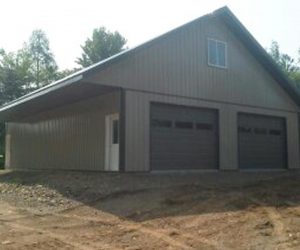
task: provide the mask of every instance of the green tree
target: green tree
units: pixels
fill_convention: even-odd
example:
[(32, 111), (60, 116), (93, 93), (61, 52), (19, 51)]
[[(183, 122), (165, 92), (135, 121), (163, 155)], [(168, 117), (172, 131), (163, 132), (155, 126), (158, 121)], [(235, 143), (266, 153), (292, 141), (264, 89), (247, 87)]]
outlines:
[(31, 65), (31, 61), (28, 54), (24, 50), (20, 50), (15, 53), (14, 52), (6, 53), (3, 49), (0, 54), (0, 106), (7, 102), (17, 98), (26, 93), (30, 91), (29, 87), (32, 81), (32, 76), (28, 73), (30, 69)]
[[(291, 74), (291, 79), (296, 83), (296, 87), (298, 88), (300, 94), (300, 68), (297, 68), (299, 69)], [(298, 51), (298, 66), (300, 63), (300, 48)]]
[[(297, 72), (296, 77), (295, 77), (299, 84), (300, 86), (300, 67), (299, 70)], [(300, 49), (299, 47), (298, 54), (298, 65), (300, 65)]]
[(280, 64), (280, 59), (281, 55), (279, 50), (279, 46), (278, 42), (274, 41), (271, 42), (271, 46), (268, 50), (268, 54), (269, 53), (276, 63)]
[(49, 45), (49, 41), (45, 33), (41, 30), (34, 30), (29, 40), (29, 43), (25, 47), (28, 54), (31, 58), (31, 63), (30, 74), (32, 74), (33, 80), (32, 86), (35, 88), (38, 88), (50, 83), (56, 79), (57, 75), (56, 75), (58, 68), (53, 55), (50, 49)]
[(272, 41), (271, 46), (269, 50), (269, 53), (271, 56), (279, 66), (291, 79), (294, 74), (299, 71), (299, 68), (297, 64), (294, 59), (287, 54), (282, 53), (280, 52), (280, 48), (278, 42), (274, 41)]
[(291, 75), (291, 79), (297, 84), (299, 89), (300, 89), (300, 71), (297, 71), (292, 74)]
[(56, 80), (58, 80), (66, 77), (80, 70), (79, 68), (74, 68), (72, 69), (65, 69), (57, 72), (56, 75)]
[(77, 58), (76, 62), (83, 67), (87, 67), (91, 65), (107, 58), (113, 55), (118, 53), (123, 50), (126, 43), (126, 39), (119, 33), (117, 31), (113, 33), (107, 30), (103, 27), (98, 28), (93, 30), (92, 38), (88, 38), (85, 42), (81, 47), (83, 52), (80, 58)]
[(272, 41), (270, 49), (268, 51), (271, 56), (278, 65), (287, 75), (294, 85), (299, 95), (300, 95), (300, 66), (299, 68), (300, 60), (300, 48), (299, 51), (299, 57), (298, 61), (297, 61), (288, 55), (280, 52), (279, 44), (275, 41)]
[[(20, 50), (14, 53), (13, 52), (7, 53), (2, 49), (0, 51), (0, 105), (2, 105), (25, 94), (29, 91), (28, 87), (32, 81), (30, 74), (28, 74), (31, 65), (31, 61), (28, 55), (24, 50)], [(0, 155), (4, 155), (5, 128), (4, 123), (0, 123)], [(4, 162), (4, 158), (0, 157), (0, 168), (3, 167)]]

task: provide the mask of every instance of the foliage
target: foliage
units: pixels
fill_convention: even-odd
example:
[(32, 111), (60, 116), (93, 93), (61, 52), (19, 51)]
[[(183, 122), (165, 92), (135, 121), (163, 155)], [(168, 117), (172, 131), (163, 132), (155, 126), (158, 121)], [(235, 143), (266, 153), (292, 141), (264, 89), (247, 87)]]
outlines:
[(27, 88), (32, 80), (31, 76), (28, 73), (31, 64), (27, 53), (22, 50), (17, 51), (19, 52), (13, 53), (14, 52), (6, 53), (3, 49), (0, 55), (0, 105), (1, 105), (22, 95), (25, 94)]
[(6, 53), (2, 48), (0, 51), (0, 105), (17, 98), (33, 90), (49, 83), (57, 78), (57, 66), (53, 56), (49, 48), (49, 42), (44, 32), (40, 30), (34, 30), (28, 42), (24, 44), (23, 48), (15, 52)]
[(299, 94), (300, 94), (300, 66), (299, 68), (300, 60), (300, 48), (299, 51), (299, 55), (298, 62), (287, 54), (282, 53), (281, 54), (279, 45), (276, 41), (272, 41), (270, 49), (268, 51), (271, 56), (278, 65), (287, 75), (292, 81), (295, 85), (296, 89), (297, 89)]
[(298, 71), (299, 71), (299, 68), (297, 64), (294, 59), (287, 54), (281, 53), (280, 50), (279, 45), (276, 41), (272, 41), (270, 49), (269, 48), (269, 53), (271, 56), (275, 61), (281, 68), (284, 72), (286, 72), (289, 76)]
[(85, 42), (85, 44), (81, 46), (83, 52), (80, 58), (77, 58), (77, 63), (83, 67), (87, 67), (91, 65), (107, 58), (113, 55), (118, 53), (123, 50), (126, 43), (126, 39), (119, 33), (117, 31), (113, 33), (107, 30), (103, 27), (93, 30), (92, 38), (88, 38)]
[(30, 74), (32, 74), (33, 79), (33, 83), (32, 83), (35, 88), (38, 88), (50, 83), (57, 78), (56, 73), (58, 68), (53, 55), (50, 49), (49, 45), (49, 41), (45, 33), (41, 30), (34, 30), (29, 40), (28, 45), (25, 45), (25, 50), (28, 54), (31, 60)]
[(78, 68), (75, 68), (71, 69), (67, 69), (60, 71), (59, 70), (56, 74), (56, 80), (58, 80), (66, 77), (70, 75), (75, 73), (81, 69)]
[[(291, 77), (295, 82), (300, 89), (300, 68), (298, 68), (298, 70), (291, 75)], [(298, 51), (298, 65), (300, 65), (300, 48)]]

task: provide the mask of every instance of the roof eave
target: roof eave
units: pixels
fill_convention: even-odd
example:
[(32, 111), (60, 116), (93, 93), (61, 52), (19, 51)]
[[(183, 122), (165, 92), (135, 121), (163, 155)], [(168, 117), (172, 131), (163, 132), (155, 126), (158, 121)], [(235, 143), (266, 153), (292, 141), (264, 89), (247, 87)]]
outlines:
[(13, 107), (20, 105), (25, 102), (29, 101), (38, 97), (46, 94), (53, 91), (64, 87), (79, 81), (83, 78), (81, 74), (75, 74), (77, 75), (72, 75), (50, 84), (45, 86), (19, 98), (13, 101), (8, 103), (0, 108), (0, 113)]

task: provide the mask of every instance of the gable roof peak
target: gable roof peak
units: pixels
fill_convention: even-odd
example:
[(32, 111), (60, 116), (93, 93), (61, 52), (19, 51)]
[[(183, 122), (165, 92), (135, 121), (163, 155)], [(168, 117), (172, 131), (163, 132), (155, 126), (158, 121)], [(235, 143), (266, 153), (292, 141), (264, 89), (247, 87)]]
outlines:
[(300, 99), (293, 84), (264, 49), (256, 40), (232, 12), (229, 7), (225, 5), (209, 14), (204, 15), (194, 20), (176, 28), (147, 42), (135, 47), (121, 52), (115, 55), (81, 70), (63, 79), (59, 80), (44, 87), (19, 98), (11, 102), (6, 104), (0, 108), (0, 114), (5, 111), (13, 108), (31, 100), (44, 95), (68, 85), (78, 82), (108, 66), (119, 61), (120, 60), (149, 46), (153, 43), (189, 25), (209, 16), (221, 17), (226, 25), (231, 29), (240, 40), (258, 60), (261, 64), (290, 96), (294, 101), (296, 103), (300, 106)]

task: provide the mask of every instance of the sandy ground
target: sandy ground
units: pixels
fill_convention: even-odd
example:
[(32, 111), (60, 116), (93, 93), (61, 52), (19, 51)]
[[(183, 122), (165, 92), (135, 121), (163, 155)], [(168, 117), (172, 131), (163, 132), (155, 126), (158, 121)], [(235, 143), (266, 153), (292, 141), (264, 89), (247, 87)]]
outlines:
[(300, 172), (254, 173), (236, 173), (146, 174), (111, 174), (72, 172), (13, 172), (1, 171), (0, 176), (0, 249), (81, 249), (85, 250), (98, 249), (223, 249), (300, 249)]

